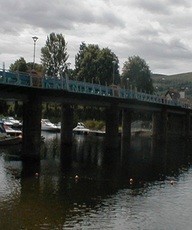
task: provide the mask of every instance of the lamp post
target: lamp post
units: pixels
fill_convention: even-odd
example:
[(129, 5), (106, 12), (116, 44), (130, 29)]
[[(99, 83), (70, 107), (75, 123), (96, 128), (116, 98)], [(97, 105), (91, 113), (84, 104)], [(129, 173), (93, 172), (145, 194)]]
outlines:
[(38, 39), (38, 37), (37, 36), (33, 36), (32, 38), (34, 42), (34, 47), (33, 60), (33, 70), (35, 66), (35, 52), (36, 42)]
[(129, 78), (126, 78), (126, 84), (128, 90), (129, 87)]
[(113, 81), (112, 82), (114, 86), (115, 80), (115, 67), (116, 61), (114, 60), (112, 61), (113, 65)]

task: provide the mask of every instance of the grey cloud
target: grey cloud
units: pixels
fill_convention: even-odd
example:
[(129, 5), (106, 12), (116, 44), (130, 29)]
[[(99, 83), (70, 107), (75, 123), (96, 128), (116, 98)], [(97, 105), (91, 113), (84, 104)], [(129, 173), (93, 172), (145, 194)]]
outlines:
[(163, 1), (146, 0), (136, 0), (133, 2), (133, 6), (134, 5), (140, 8), (153, 13), (164, 14), (169, 14), (170, 12), (170, 10), (168, 6), (167, 5), (166, 3), (165, 5)]
[[(178, 59), (182, 58), (191, 59), (192, 57), (192, 52), (181, 40), (177, 39), (172, 39), (171, 41), (167, 42), (166, 42), (163, 40), (159, 39), (151, 40), (139, 39), (139, 41), (135, 40), (129, 41), (132, 43), (132, 47), (137, 47), (135, 51), (141, 53), (150, 58), (152, 58), (156, 57), (156, 59), (160, 58), (164, 58), (165, 60), (170, 59)], [(137, 45), (137, 46), (134, 45), (138, 44)]]
[(159, 14), (166, 15), (174, 13), (175, 8), (177, 7), (181, 7), (186, 8), (191, 7), (191, 3), (189, 1), (185, 0), (155, 0), (157, 1), (151, 0), (133, 0), (132, 3), (134, 5), (137, 7), (147, 11), (154, 14)]
[[(9, 56), (12, 59), (16, 57), (24, 56), (30, 60), (33, 49), (31, 37), (31, 34), (37, 34), (39, 38), (37, 49), (37, 57), (40, 56), (40, 47), (44, 45), (48, 32), (54, 32), (65, 33), (69, 47), (70, 61), (74, 62), (74, 56), (78, 51), (79, 45), (83, 40), (87, 43), (97, 43), (99, 46), (108, 47), (118, 56), (121, 62), (129, 56), (138, 55), (145, 59), (152, 69), (164, 69), (175, 70), (182, 67), (178, 63), (182, 63), (183, 69), (191, 64), (192, 54), (191, 48), (187, 44), (190, 46), (191, 28), (191, 23), (192, 17), (190, 8), (192, 3), (188, 0), (121, 0), (117, 1), (113, 0), (99, 0), (95, 1), (87, 0), (45, 0), (19, 0), (15, 1), (11, 0), (0, 0), (1, 16), (1, 25), (0, 29), (1, 39), (0, 49), (2, 61)], [(76, 46), (72, 50), (71, 46)]]
[(187, 7), (191, 7), (191, 2), (188, 0), (170, 0), (166, 2), (168, 3), (167, 4), (171, 5), (175, 6), (173, 5), (178, 6)]
[(141, 37), (139, 36), (146, 37), (157, 37), (159, 35), (159, 31), (156, 29), (151, 28), (148, 28), (144, 29), (140, 29), (142, 30), (138, 31), (137, 36), (138, 36)]
[[(119, 56), (125, 61), (129, 56), (138, 55), (146, 60), (149, 65), (150, 69), (159, 71), (163, 72), (163, 70), (169, 72), (173, 71), (177, 72), (177, 69), (184, 69), (180, 71), (185, 73), (185, 67), (192, 59), (192, 50), (179, 39), (173, 39), (167, 43), (159, 38), (155, 38), (151, 40), (146, 39), (141, 37), (134, 36), (134, 38), (128, 38), (130, 39), (125, 38), (121, 41), (123, 46), (114, 48)], [(177, 63), (181, 63), (184, 65), (182, 66)]]
[[(1, 19), (2, 24), (1, 31), (15, 33), (29, 26), (34, 27), (38, 27), (42, 28), (46, 31), (52, 29), (65, 29), (70, 30), (74, 29), (74, 26), (78, 24), (101, 24), (110, 27), (123, 27), (124, 24), (120, 17), (114, 13), (106, 5), (102, 8), (91, 7), (86, 0), (82, 1), (70, 0), (72, 1), (53, 1), (49, 0), (45, 1), (32, 1), (26, 0), (24, 1), (18, 0), (15, 2), (8, 0), (4, 3), (0, 0), (1, 14)], [(9, 31), (6, 31), (9, 25)]]

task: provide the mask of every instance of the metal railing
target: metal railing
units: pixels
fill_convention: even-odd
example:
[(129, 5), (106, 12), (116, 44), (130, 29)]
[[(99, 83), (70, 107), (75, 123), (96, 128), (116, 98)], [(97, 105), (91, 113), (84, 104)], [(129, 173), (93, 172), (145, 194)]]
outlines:
[(48, 76), (40, 77), (33, 73), (31, 75), (30, 73), (14, 72), (7, 71), (3, 69), (4, 70), (0, 70), (0, 84), (5, 84), (22, 86), (29, 87), (40, 87), (44, 89), (52, 89), (65, 90), (76, 93), (90, 94), (94, 95), (110, 97), (114, 97), (126, 99), (134, 99), (139, 101), (148, 102), (159, 104), (163, 104), (171, 106), (179, 106), (183, 108), (189, 108), (188, 104), (179, 102), (181, 101), (167, 99), (157, 95), (140, 92), (136, 91), (137, 90), (124, 89), (117, 86), (107, 86), (85, 82), (73, 80), (69, 80), (67, 77), (63, 78), (51, 77)]

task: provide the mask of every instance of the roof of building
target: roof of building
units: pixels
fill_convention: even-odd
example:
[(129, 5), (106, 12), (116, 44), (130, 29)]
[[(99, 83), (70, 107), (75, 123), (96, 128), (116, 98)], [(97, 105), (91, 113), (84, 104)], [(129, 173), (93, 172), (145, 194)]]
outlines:
[(180, 98), (180, 93), (175, 89), (170, 89), (166, 92), (165, 97), (171, 96), (170, 97), (172, 98), (170, 99), (176, 100)]

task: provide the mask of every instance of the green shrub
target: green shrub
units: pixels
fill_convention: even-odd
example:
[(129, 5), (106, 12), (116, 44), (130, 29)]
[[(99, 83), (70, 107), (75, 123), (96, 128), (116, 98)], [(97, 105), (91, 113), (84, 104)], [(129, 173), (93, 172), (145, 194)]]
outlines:
[(103, 121), (89, 120), (87, 120), (83, 122), (87, 128), (95, 130), (103, 130), (105, 127), (105, 122)]

